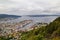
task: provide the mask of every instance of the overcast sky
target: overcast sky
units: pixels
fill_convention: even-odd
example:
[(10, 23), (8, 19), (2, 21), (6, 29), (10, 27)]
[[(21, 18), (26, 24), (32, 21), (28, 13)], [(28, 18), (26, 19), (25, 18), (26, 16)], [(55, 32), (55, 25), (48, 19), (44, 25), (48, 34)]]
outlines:
[(60, 0), (0, 0), (0, 14), (8, 14), (21, 15), (28, 15), (41, 14), (49, 14), (47, 15), (52, 14), (59, 14), (60, 12)]

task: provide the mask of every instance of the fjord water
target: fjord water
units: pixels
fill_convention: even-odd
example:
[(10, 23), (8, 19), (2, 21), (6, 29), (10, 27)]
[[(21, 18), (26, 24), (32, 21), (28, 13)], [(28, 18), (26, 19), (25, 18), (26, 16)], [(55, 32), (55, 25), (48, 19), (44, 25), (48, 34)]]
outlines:
[(28, 20), (32, 20), (36, 22), (48, 23), (49, 23), (56, 19), (58, 16), (49, 16), (37, 17), (33, 17), (25, 16), (27, 17), (24, 16), (20, 18), (19, 17), (18, 21), (21, 20), (19, 21)]
[[(49, 23), (51, 22), (54, 20), (58, 17), (60, 16), (38, 16), (38, 17), (33, 17), (33, 16), (31, 17), (30, 16), (23, 16), (16, 19), (13, 19), (13, 20), (3, 21), (3, 22), (12, 22), (13, 23), (13, 22), (20, 22), (20, 21), (24, 21), (24, 20), (33, 20), (35, 22)], [(1, 22), (2, 22), (2, 21)]]

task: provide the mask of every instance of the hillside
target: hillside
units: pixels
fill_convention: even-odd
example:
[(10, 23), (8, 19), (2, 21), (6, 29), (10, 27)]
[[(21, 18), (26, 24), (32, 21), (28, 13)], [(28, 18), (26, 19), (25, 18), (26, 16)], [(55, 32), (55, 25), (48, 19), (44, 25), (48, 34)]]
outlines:
[(24, 32), (23, 31), (21, 40), (60, 40), (60, 17), (56, 19), (55, 20), (45, 27), (43, 27), (36, 29), (33, 30), (28, 32)]

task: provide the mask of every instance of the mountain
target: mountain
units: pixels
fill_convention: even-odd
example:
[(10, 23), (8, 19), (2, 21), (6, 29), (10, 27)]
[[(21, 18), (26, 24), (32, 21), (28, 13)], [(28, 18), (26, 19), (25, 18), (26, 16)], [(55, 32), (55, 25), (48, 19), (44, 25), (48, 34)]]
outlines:
[(25, 16), (32, 17), (41, 17), (52, 16), (60, 16), (60, 15), (27, 15)]
[(17, 18), (22, 16), (12, 15), (4, 14), (0, 14), (0, 18)]

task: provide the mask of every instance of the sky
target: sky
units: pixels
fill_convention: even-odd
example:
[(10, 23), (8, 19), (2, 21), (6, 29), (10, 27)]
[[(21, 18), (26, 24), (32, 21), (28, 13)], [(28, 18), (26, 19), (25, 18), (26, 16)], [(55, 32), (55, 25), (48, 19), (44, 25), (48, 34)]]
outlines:
[(43, 14), (46, 15), (47, 14), (48, 15), (53, 14), (51, 15), (58, 14), (59, 16), (60, 10), (60, 0), (0, 0), (0, 14), (5, 14), (18, 15), (39, 15)]

